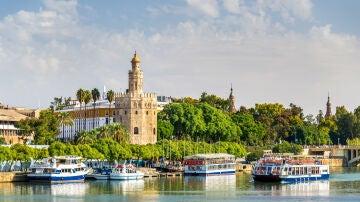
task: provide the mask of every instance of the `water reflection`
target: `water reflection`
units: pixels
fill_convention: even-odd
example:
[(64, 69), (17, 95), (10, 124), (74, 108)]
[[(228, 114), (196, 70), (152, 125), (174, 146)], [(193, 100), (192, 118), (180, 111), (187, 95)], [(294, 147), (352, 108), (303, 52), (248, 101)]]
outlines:
[(310, 181), (310, 182), (288, 183), (289, 184), (275, 183), (258, 183), (254, 182), (254, 188), (258, 193), (262, 195), (283, 196), (329, 196), (330, 194), (330, 182), (328, 181)]
[(184, 189), (189, 190), (204, 190), (208, 191), (215, 190), (219, 191), (220, 190), (228, 190), (226, 191), (232, 190), (236, 190), (236, 175), (221, 175), (217, 176), (184, 176)]
[(76, 196), (80, 197), (85, 195), (89, 186), (89, 184), (87, 183), (65, 183), (61, 184), (55, 184), (49, 185), (51, 188), (51, 195), (56, 196)]
[(136, 194), (134, 195), (141, 193), (144, 189), (144, 180), (140, 179), (141, 180), (126, 180), (112, 181), (108, 182), (110, 183), (110, 190), (114, 193), (120, 194), (123, 195), (132, 194)]

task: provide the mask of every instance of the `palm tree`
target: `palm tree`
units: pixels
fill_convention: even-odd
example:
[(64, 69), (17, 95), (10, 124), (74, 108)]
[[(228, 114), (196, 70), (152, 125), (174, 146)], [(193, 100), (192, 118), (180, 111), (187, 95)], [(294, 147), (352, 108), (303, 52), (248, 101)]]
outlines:
[(85, 108), (84, 121), (84, 130), (86, 130), (86, 108), (87, 104), (91, 101), (92, 97), (92, 95), (90, 91), (89, 90), (85, 90), (84, 93), (85, 94), (84, 97)]
[(96, 88), (95, 88), (91, 91), (93, 103), (93, 130), (95, 126), (95, 106), (97, 99), (98, 101), (100, 97), (100, 93), (98, 89)]
[(88, 131), (82, 130), (84, 131), (80, 131), (79, 134), (76, 139), (76, 143), (79, 144), (90, 144), (94, 143), (95, 137), (94, 132), (92, 131)]
[(110, 122), (110, 114), (111, 104), (114, 100), (115, 96), (115, 94), (113, 90), (110, 90), (108, 91), (106, 97), (107, 95), (107, 99), (109, 102), (109, 111), (108, 116), (109, 116), (107, 124), (111, 123)]
[(129, 137), (130, 135), (125, 125), (118, 123), (114, 123), (108, 126), (111, 126), (111, 129), (108, 130), (111, 130), (113, 139), (114, 140), (118, 142), (127, 142), (129, 141)]
[[(83, 89), (81, 88), (77, 90), (76, 96), (77, 98), (80, 103), (80, 111), (79, 113), (81, 114), (82, 107), (82, 103), (84, 100), (84, 96), (85, 94)], [(79, 115), (79, 124), (81, 119), (81, 118)], [(80, 123), (79, 126), (80, 128)], [(77, 130), (76, 132), (78, 132)], [(79, 128), (78, 129), (79, 131)]]
[(62, 125), (63, 128), (62, 133), (63, 141), (65, 140), (64, 131), (65, 126), (73, 126), (73, 120), (71, 116), (68, 112), (60, 112), (57, 117), (59, 121), (59, 124)]

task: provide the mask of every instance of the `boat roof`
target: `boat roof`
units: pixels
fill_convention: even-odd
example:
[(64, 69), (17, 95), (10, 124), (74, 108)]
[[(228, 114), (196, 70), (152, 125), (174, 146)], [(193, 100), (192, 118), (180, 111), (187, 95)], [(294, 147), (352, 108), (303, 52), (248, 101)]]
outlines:
[(189, 156), (185, 156), (184, 159), (211, 159), (228, 158), (235, 158), (235, 156), (230, 154), (222, 153), (213, 153), (211, 154), (196, 154)]

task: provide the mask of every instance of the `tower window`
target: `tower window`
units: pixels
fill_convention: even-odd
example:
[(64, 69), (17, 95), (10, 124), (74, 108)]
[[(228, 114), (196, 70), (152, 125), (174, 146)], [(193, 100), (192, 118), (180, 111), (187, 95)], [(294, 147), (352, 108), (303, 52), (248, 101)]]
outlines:
[(136, 116), (138, 113), (138, 111), (135, 111)]
[(134, 127), (134, 134), (139, 134), (139, 130), (138, 127)]
[(155, 136), (156, 132), (156, 128), (153, 128), (153, 133)]
[(148, 111), (146, 111), (146, 115), (148, 115)]

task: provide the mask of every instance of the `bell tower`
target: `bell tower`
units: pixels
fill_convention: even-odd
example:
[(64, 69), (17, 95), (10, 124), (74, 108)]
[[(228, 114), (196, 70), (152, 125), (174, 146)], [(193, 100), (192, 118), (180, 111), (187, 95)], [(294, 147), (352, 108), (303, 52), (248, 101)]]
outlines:
[(327, 106), (326, 109), (325, 119), (332, 117), (331, 107), (330, 98), (330, 97), (328, 93), (328, 98), (326, 106)]
[(230, 104), (229, 108), (229, 112), (236, 112), (235, 104), (235, 100), (233, 95), (233, 91), (232, 84), (231, 85), (231, 89), (230, 89), (231, 91), (229, 97)]
[(128, 73), (129, 77), (128, 86), (129, 93), (136, 94), (142, 94), (143, 92), (143, 72), (140, 68), (140, 62), (141, 62), (136, 52), (135, 52), (134, 56), (131, 61), (132, 65), (132, 69), (128, 71), (130, 72)]

